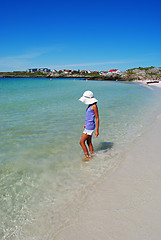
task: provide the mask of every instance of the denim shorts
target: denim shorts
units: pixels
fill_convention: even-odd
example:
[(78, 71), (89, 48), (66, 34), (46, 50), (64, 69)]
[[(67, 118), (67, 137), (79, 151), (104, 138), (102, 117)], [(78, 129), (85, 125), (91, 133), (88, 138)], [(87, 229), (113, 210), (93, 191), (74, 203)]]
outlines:
[(88, 135), (92, 135), (94, 131), (95, 130), (90, 130), (84, 129), (83, 133)]

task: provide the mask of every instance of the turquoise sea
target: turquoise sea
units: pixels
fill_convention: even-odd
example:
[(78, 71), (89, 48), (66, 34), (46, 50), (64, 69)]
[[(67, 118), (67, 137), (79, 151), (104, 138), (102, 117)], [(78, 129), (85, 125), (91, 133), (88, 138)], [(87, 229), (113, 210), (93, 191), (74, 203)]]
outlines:
[[(4, 79), (0, 78), (0, 185), (0, 239), (5, 240), (52, 240), (61, 229), (66, 226), (73, 220), (86, 197), (103, 175), (109, 173), (113, 169), (119, 167), (119, 163), (123, 160), (121, 156), (132, 145), (136, 138), (142, 134), (148, 128), (159, 112), (161, 105), (161, 94), (154, 89), (142, 86), (134, 83), (91, 81), (68, 79), (38, 79), (30, 78)], [(94, 96), (99, 100), (98, 105), (100, 117), (100, 134), (98, 138), (93, 137), (93, 142), (96, 154), (92, 160), (86, 163), (81, 161), (83, 154), (79, 142), (83, 129), (86, 106), (78, 100), (86, 90), (90, 90), (94, 92)]]

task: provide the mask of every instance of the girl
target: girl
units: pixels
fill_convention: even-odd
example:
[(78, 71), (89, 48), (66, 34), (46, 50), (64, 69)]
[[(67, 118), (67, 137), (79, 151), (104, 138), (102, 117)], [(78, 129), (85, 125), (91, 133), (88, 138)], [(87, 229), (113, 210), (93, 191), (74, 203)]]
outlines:
[(84, 161), (88, 161), (89, 159), (89, 153), (87, 147), (85, 143), (87, 140), (87, 144), (90, 152), (92, 155), (94, 152), (92, 142), (92, 135), (94, 131), (95, 127), (95, 117), (96, 119), (96, 127), (95, 136), (98, 137), (99, 133), (99, 117), (97, 105), (96, 105), (98, 101), (99, 100), (95, 99), (93, 93), (90, 91), (85, 91), (83, 95), (79, 100), (88, 105), (87, 109), (86, 110), (85, 122), (84, 129), (80, 142), (80, 144), (83, 150), (86, 157), (84, 160)]

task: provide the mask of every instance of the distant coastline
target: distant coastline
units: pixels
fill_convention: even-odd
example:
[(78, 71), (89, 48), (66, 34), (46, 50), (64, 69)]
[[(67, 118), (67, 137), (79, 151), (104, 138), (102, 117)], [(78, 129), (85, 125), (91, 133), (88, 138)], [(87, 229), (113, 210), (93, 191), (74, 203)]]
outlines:
[(161, 67), (150, 67), (144, 68), (141, 67), (137, 68), (129, 69), (123, 72), (117, 71), (119, 72), (113, 71), (108, 71), (110, 72), (103, 71), (99, 72), (95, 71), (89, 73), (86, 71), (79, 72), (77, 71), (73, 72), (69, 70), (65, 70), (60, 72), (32, 72), (22, 71), (4, 72), (0, 72), (0, 77), (5, 78), (81, 78), (89, 80), (110, 81), (117, 81), (115, 80), (124, 81), (130, 81), (141, 80), (146, 79), (144, 80), (157, 79), (161, 79)]

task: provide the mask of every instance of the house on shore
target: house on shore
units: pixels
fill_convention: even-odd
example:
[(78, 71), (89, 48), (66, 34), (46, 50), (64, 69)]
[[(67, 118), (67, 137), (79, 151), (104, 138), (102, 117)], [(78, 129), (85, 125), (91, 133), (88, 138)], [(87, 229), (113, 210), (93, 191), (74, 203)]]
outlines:
[(116, 69), (112, 69), (107, 72), (109, 73), (120, 73), (120, 70)]
[(32, 73), (39, 72), (46, 73), (51, 72), (51, 70), (47, 68), (31, 68), (33, 69), (28, 69), (27, 72)]
[(107, 75), (108, 73), (108, 71), (102, 71), (98, 73), (101, 75)]
[(66, 74), (70, 74), (71, 72), (71, 70), (68, 70), (64, 69), (64, 73)]
[(27, 72), (32, 73), (38, 72), (38, 68), (34, 68), (32, 69), (28, 69)]

